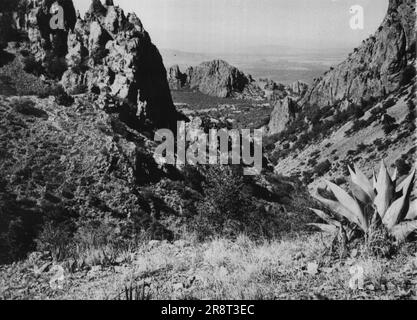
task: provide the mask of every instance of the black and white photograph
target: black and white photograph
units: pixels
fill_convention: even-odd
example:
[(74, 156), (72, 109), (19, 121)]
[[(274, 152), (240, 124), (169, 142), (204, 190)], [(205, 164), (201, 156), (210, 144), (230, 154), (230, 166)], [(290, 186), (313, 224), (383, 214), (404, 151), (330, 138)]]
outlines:
[[(416, 77), (416, 0), (0, 0), (0, 300), (109, 301), (162, 302), (150, 319), (246, 317), (260, 319), (261, 306), (255, 302), (330, 300), (347, 301), (392, 300), (417, 300)], [(203, 301), (202, 308), (193, 306), (192, 301)]]

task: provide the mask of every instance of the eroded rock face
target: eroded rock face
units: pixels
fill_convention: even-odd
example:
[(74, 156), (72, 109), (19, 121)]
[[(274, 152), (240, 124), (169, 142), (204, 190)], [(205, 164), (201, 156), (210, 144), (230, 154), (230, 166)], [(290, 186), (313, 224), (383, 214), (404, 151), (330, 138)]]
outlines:
[(278, 100), (275, 104), (274, 109), (271, 115), (271, 119), (269, 125), (269, 133), (270, 135), (279, 133), (285, 130), (286, 126), (295, 118), (296, 114), (299, 110), (297, 103), (291, 97), (287, 97), (282, 100)]
[(169, 89), (166, 72), (160, 53), (151, 41), (149, 34), (145, 31), (139, 18), (134, 14), (125, 15), (122, 9), (114, 6), (112, 1), (107, 1), (105, 6), (99, 1), (93, 1), (91, 6), (84, 19), (78, 18), (73, 31), (69, 31), (67, 47), (66, 62), (69, 68), (63, 75), (62, 83), (67, 91), (71, 92), (81, 86), (87, 87), (90, 91), (104, 95), (110, 94), (119, 100), (120, 105), (128, 106), (130, 116), (135, 117), (142, 123), (146, 122), (158, 127), (175, 128), (176, 114)]
[(288, 86), (289, 91), (293, 94), (297, 96), (302, 96), (307, 92), (308, 88), (308, 84), (304, 82), (300, 81), (296, 81)]
[[(57, 65), (51, 65), (51, 63), (60, 64), (65, 68), (65, 56), (67, 52), (67, 42), (68, 32), (74, 29), (76, 18), (76, 12), (72, 0), (44, 0), (39, 7), (30, 10), (28, 14), (27, 29), (31, 50), (37, 60), (48, 70), (57, 68)], [(52, 5), (56, 2), (64, 9), (64, 22), (65, 30), (59, 29), (51, 29), (50, 25), (50, 21), (53, 15), (50, 13)]]
[(178, 65), (174, 65), (169, 68), (168, 73), (168, 80), (170, 88), (170, 89), (175, 90), (179, 90), (183, 88), (186, 84), (187, 80), (187, 75), (181, 72), (181, 71)]
[(246, 86), (250, 83), (250, 79), (243, 73), (223, 60), (213, 60), (215, 61), (205, 62), (196, 67), (191, 68), (187, 71), (188, 77), (188, 84), (191, 89), (197, 89), (201, 92), (206, 94), (223, 98), (232, 96), (234, 92), (243, 92)]
[(303, 99), (301, 104), (317, 105), (323, 107), (348, 98), (355, 103), (360, 103), (362, 99), (378, 98), (383, 97), (399, 88), (404, 71), (415, 63), (416, 54), (415, 49), (416, 44), (415, 23), (415, 0), (390, 0), (388, 12), (378, 31), (368, 39), (358, 48), (344, 61), (315, 82)]
[(250, 75), (247, 75), (225, 61), (221, 60), (212, 60), (214, 61), (205, 62), (195, 67), (189, 67), (183, 74), (177, 65), (172, 66), (169, 70), (168, 75), (169, 86), (173, 90), (188, 89), (200, 91), (201, 93), (220, 98), (236, 98), (241, 99), (264, 100), (266, 92), (254, 80)]

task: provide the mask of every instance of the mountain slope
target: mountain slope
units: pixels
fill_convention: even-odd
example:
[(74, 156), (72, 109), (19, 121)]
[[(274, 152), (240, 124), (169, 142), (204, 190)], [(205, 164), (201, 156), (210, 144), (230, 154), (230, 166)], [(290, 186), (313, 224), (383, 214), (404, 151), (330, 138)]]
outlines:
[(357, 164), (369, 175), (381, 159), (385, 159), (389, 165), (402, 167), (401, 173), (406, 173), (414, 163), (416, 141), (415, 137), (416, 121), (416, 87), (415, 64), (416, 60), (415, 13), (415, 2), (407, 0), (391, 0), (387, 14), (378, 31), (351, 54), (347, 59), (337, 66), (332, 68), (313, 84), (304, 96), (290, 108), (288, 101), (278, 102), (271, 117), (269, 144), (271, 159), (275, 162), (277, 173), (297, 176), (314, 189), (325, 178), (342, 183), (346, 183), (347, 165)]
[(387, 15), (376, 33), (365, 41), (343, 62), (328, 72), (315, 82), (302, 100), (300, 105), (317, 105), (321, 107), (327, 106), (346, 99), (353, 103), (361, 103), (361, 101), (373, 98), (382, 98), (401, 87), (410, 78), (410, 74), (415, 73), (416, 41), (415, 22), (416, 17), (414, 0), (390, 0)]

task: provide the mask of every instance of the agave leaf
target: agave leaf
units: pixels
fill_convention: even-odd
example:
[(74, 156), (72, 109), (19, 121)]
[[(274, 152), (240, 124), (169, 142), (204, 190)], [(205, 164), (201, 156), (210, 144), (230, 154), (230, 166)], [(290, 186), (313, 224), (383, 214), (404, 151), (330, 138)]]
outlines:
[(395, 226), (402, 220), (401, 217), (404, 214), (405, 210), (405, 205), (408, 199), (408, 195), (403, 195), (402, 197), (393, 202), (391, 206), (388, 209), (383, 219), (383, 222), (389, 231), (390, 230)]
[(408, 220), (413, 220), (417, 219), (417, 200), (416, 200), (411, 203), (410, 202), (410, 207), (406, 217), (405, 219)]
[(316, 228), (318, 228), (323, 232), (331, 234), (334, 234), (338, 232), (338, 228), (335, 226), (333, 225), (325, 224), (311, 223), (307, 225), (318, 227)]
[(355, 172), (349, 167), (350, 174), (351, 176), (352, 182), (361, 188), (368, 196), (371, 201), (373, 201), (375, 197), (375, 192), (371, 182), (361, 170), (355, 165)]
[(395, 184), (396, 181), (398, 177), (398, 171), (397, 166), (394, 170), (393, 174), (391, 175), (391, 179), (394, 184)]
[(414, 181), (416, 170), (415, 168), (414, 168), (410, 175), (406, 178), (397, 186), (396, 191), (397, 192), (406, 191), (403, 189), (407, 188), (407, 190), (410, 186), (410, 182), (412, 184)]
[(357, 225), (364, 231), (366, 231), (367, 230), (363, 229), (360, 222), (354, 214), (354, 213), (347, 209), (342, 205), (339, 202), (328, 199), (325, 198), (316, 193), (314, 196), (316, 199), (322, 203), (331, 210), (337, 214), (341, 217), (343, 217), (347, 219), (351, 222)]
[(355, 198), (364, 204), (369, 204), (367, 203), (372, 202), (370, 199), (369, 195), (365, 192), (358, 186), (354, 183), (351, 183), (350, 187), (351, 189), (351, 191)]
[(389, 175), (386, 167), (384, 161), (382, 161), (380, 170), (376, 184), (376, 188), (377, 194), (374, 200), (374, 203), (381, 218), (383, 219), (385, 215), (387, 210), (390, 205), (393, 198), (394, 190), (393, 184)]
[(413, 232), (417, 231), (417, 219), (416, 221), (412, 221), (404, 222), (400, 224), (397, 225), (390, 230), (391, 234), (395, 237), (397, 241), (401, 242), (406, 240), (408, 236), (412, 234)]
[(334, 219), (333, 219), (327, 215), (327, 214), (320, 210), (316, 209), (310, 208), (313, 212), (323, 220), (327, 222), (327, 223), (337, 227), (340, 227), (341, 225), (342, 224), (338, 221)]
[(360, 206), (356, 200), (351, 197), (348, 193), (341, 188), (335, 184), (328, 181), (327, 182), (328, 186), (342, 206), (343, 206), (349, 211), (353, 213), (359, 223), (360, 226), (365, 232), (368, 228), (368, 222)]
[(383, 220), (383, 222), (389, 230), (397, 224), (401, 222), (404, 219), (408, 212), (410, 203), (409, 204), (409, 200), (412, 188), (414, 181), (415, 174), (415, 170), (404, 180), (403, 193), (402, 197), (397, 200), (389, 207)]
[(372, 176), (373, 189), (376, 190), (377, 181), (375, 172), (373, 169), (373, 178)]

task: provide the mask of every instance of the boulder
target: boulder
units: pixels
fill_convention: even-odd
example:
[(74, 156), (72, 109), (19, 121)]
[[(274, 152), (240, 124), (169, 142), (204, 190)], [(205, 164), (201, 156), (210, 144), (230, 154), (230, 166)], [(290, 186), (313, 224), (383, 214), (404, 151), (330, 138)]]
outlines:
[(297, 104), (291, 97), (287, 97), (282, 100), (279, 100), (275, 103), (273, 112), (272, 112), (270, 121), (269, 126), (269, 135), (277, 134), (285, 130), (286, 126), (294, 119), (299, 109)]

